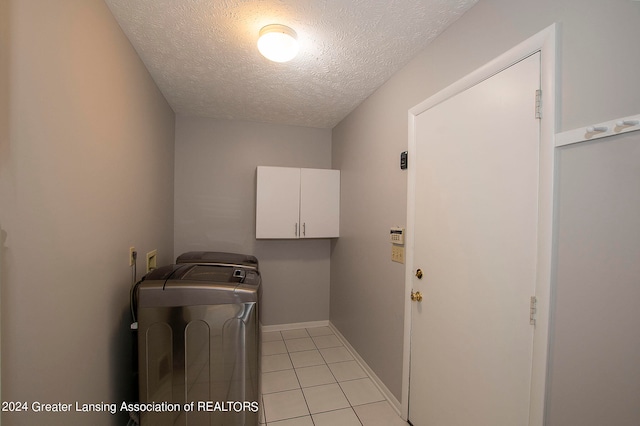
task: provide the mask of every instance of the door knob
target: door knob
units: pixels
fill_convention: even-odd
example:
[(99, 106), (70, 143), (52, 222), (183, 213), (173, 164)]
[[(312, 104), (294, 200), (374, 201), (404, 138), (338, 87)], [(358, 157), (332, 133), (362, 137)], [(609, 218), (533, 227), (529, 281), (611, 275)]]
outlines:
[(417, 270), (415, 274), (415, 275), (418, 279), (422, 279), (423, 275), (423, 273), (421, 269), (417, 269)]
[(412, 301), (416, 301), (421, 302), (423, 297), (419, 291), (417, 292), (413, 292), (412, 290), (411, 295), (411, 299)]

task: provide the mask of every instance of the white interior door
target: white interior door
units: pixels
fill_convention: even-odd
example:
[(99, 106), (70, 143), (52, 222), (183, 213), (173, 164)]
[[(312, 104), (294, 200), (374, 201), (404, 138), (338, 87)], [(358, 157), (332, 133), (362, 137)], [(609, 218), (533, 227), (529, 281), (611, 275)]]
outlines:
[(529, 321), (530, 298), (535, 294), (538, 212), (539, 122), (535, 117), (535, 92), (540, 86), (540, 54), (537, 53), (484, 81), (416, 116), (415, 127), (415, 217), (413, 266), (423, 271), (422, 279), (413, 278), (413, 288), (423, 296), (422, 302), (412, 301), (410, 366), (409, 419), (414, 426), (515, 426), (528, 425), (534, 326)]

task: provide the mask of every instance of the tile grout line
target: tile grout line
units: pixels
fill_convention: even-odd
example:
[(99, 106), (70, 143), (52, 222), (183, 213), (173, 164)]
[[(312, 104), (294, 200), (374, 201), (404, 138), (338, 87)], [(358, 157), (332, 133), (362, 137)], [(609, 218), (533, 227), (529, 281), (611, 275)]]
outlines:
[[(323, 334), (316, 336), (312, 336), (306, 328), (304, 329), (306, 336), (300, 337), (286, 338), (279, 330), (280, 339), (274, 339), (269, 341), (282, 341), (289, 361), (293, 370), (308, 411), (311, 421), (315, 426), (314, 415), (343, 410), (347, 408), (338, 408), (317, 413), (311, 413), (304, 389), (328, 385), (329, 384), (322, 384), (304, 387), (300, 379), (298, 369), (323, 366), (329, 369), (330, 373), (341, 392), (347, 401), (351, 410), (355, 415), (361, 426), (363, 423), (354, 406), (346, 395), (341, 383), (367, 379), (372, 380), (367, 371), (363, 370), (365, 377), (355, 377), (347, 380), (339, 381), (334, 372), (329, 366), (331, 364), (338, 364), (356, 361), (356, 365), (360, 366), (356, 359), (352, 358), (349, 360), (341, 360), (330, 363), (320, 349), (344, 348), (351, 354), (349, 350), (343, 343), (337, 335), (332, 331), (328, 334)], [(319, 353), (323, 363), (314, 365), (298, 367), (295, 366), (291, 354), (305, 351), (316, 351)], [(286, 343), (287, 340), (303, 339), (308, 337), (313, 344), (314, 349), (308, 349), (295, 351), (290, 351), (289, 347)], [(313, 337), (333, 336), (341, 343), (339, 345), (320, 348)], [(380, 401), (371, 401), (357, 406), (364, 406), (374, 404)], [(281, 421), (298, 418), (307, 417), (306, 415), (277, 420)], [(289, 370), (289, 367), (284, 369), (269, 371), (268, 373), (280, 372)], [(291, 390), (283, 390), (276, 392), (271, 392), (270, 394), (286, 392)], [(264, 416), (265, 425), (268, 425), (266, 415)], [(279, 354), (271, 354), (265, 356), (282, 355), (285, 353)], [(264, 406), (263, 394), (261, 394), (261, 398)]]
[[(293, 359), (291, 359), (291, 352), (290, 352), (288, 347), (285, 341), (285, 346), (287, 350), (287, 353), (292, 363), (293, 369), (296, 376), (296, 378), (300, 387), (300, 391), (305, 402), (309, 416), (313, 425), (315, 426), (315, 422), (314, 422), (306, 396), (304, 393), (301, 382), (294, 364), (293, 363)], [(308, 336), (308, 333), (305, 328), (305, 332)], [(284, 340), (284, 335), (283, 338)], [(315, 342), (314, 345), (315, 347)]]
[[(324, 362), (324, 366), (328, 368), (330, 373), (334, 379), (340, 390), (342, 394), (345, 398), (349, 404), (349, 407), (353, 412), (361, 425), (362, 425), (362, 422), (358, 416), (341, 386), (338, 380), (332, 370), (328, 367), (328, 363), (329, 364), (323, 355), (312, 336), (310, 336), (312, 343), (313, 341), (314, 346), (319, 353)], [(309, 409), (311, 421), (315, 426), (315, 421), (312, 414), (319, 414), (342, 410), (346, 408), (339, 408), (331, 410), (321, 412), (317, 413), (311, 413), (310, 409), (307, 402), (307, 408)], [(303, 396), (306, 403), (306, 397), (303, 390), (302, 383), (299, 382)], [(310, 386), (306, 388), (325, 386), (326, 385), (322, 385)], [(294, 365), (294, 371), (297, 377), (297, 369)], [(299, 368), (305, 368), (304, 366)], [(331, 335), (336, 336), (332, 333)]]
[[(292, 340), (306, 338), (310, 338), (315, 348), (318, 352), (323, 360), (324, 364), (314, 365), (317, 366), (323, 365), (328, 368), (330, 373), (345, 399), (348, 403), (351, 410), (361, 425), (363, 424), (360, 418), (355, 410), (353, 405), (347, 396), (338, 379), (330, 368), (325, 356), (322, 353), (313, 337), (329, 336), (333, 336), (337, 338), (337, 336), (333, 333), (317, 336), (311, 336), (305, 327), (305, 331), (308, 337), (298, 337), (286, 339), (280, 331), (280, 335), (287, 351), (287, 354), (290, 360), (304, 400), (312, 422), (315, 425), (313, 417), (314, 414), (319, 414), (342, 410), (346, 409), (346, 407), (315, 413), (311, 413), (309, 405), (304, 391), (305, 387), (304, 388), (301, 382), (297, 370), (300, 368), (307, 368), (315, 366), (299, 367), (295, 367), (291, 354), (292, 353), (286, 343), (286, 340)], [(342, 343), (340, 345), (327, 347), (321, 349), (326, 349), (344, 347)], [(350, 362), (351, 360), (339, 361), (332, 363), (335, 364), (342, 362)], [(295, 418), (305, 417), (307, 416), (299, 416), (281, 420), (287, 420)], [(305, 388), (317, 387), (327, 385), (320, 385), (309, 386)], [(346, 380), (343, 382), (358, 380), (358, 378), (354, 379)], [(367, 378), (369, 378), (368, 374), (365, 372)], [(293, 351), (295, 352), (303, 352), (305, 351)], [(286, 371), (287, 369), (278, 371)], [(279, 392), (271, 392), (275, 394)], [(265, 423), (266, 421), (266, 415), (265, 417)]]

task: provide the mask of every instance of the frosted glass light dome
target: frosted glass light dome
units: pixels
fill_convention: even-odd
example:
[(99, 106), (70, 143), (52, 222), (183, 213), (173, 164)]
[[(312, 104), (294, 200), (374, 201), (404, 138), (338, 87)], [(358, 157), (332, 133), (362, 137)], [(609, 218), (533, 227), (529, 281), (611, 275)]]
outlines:
[(297, 55), (299, 48), (296, 31), (286, 26), (278, 24), (272, 24), (264, 27), (259, 31), (258, 49), (263, 56), (272, 61), (280, 63), (290, 61)]

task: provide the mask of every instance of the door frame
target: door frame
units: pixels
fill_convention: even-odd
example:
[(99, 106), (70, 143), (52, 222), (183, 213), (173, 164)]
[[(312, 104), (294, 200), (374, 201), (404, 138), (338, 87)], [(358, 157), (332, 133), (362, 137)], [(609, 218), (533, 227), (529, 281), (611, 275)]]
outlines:
[[(552, 270), (553, 228), (554, 154), (554, 136), (556, 132), (557, 85), (556, 80), (556, 24), (554, 23), (463, 78), (410, 109), (408, 113), (408, 153), (411, 158), (415, 158), (416, 148), (415, 120), (418, 115), (427, 110), (485, 80), (536, 52), (541, 52), (541, 80), (542, 100), (540, 128), (539, 202), (536, 294), (537, 308), (532, 361), (529, 426), (542, 426), (544, 419), (544, 409), (547, 371)], [(407, 225), (406, 242), (404, 334), (401, 416), (407, 421), (409, 413), (410, 364), (412, 308), (410, 297), (413, 283), (416, 173), (414, 167), (409, 167), (407, 193)], [(532, 93), (532, 105), (535, 99)]]

